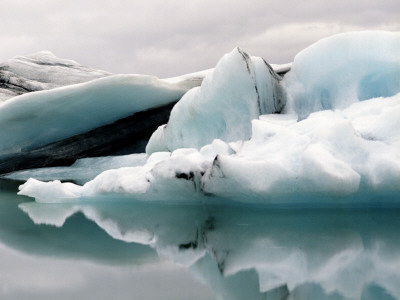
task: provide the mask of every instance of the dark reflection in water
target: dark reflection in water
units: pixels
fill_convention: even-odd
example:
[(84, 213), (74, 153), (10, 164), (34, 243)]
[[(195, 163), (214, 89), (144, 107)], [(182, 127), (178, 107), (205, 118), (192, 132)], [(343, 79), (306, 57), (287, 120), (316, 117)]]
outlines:
[(154, 263), (159, 257), (187, 268), (194, 278), (204, 284), (204, 293), (197, 298), (206, 299), (209, 288), (217, 299), (400, 299), (400, 224), (399, 209), (276, 209), (258, 207), (195, 205), (171, 205), (126, 201), (93, 202), (66, 204), (40, 204), (20, 199), (19, 208), (30, 216), (31, 221), (17, 209), (15, 198), (7, 199), (3, 197), (1, 201), (0, 238), (3, 244), (26, 253), (45, 256), (78, 258), (97, 263), (122, 264), (129, 267)]

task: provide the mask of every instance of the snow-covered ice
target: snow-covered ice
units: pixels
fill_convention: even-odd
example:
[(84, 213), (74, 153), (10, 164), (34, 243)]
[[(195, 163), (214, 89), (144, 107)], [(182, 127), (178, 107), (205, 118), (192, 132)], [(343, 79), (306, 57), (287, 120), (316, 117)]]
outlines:
[[(245, 55), (239, 48), (224, 56), (213, 71), (207, 74), (201, 87), (190, 90), (173, 109), (169, 122), (154, 133), (146, 149), (150, 155), (145, 165), (106, 171), (82, 186), (56, 181), (46, 183), (31, 179), (20, 187), (20, 194), (35, 197), (38, 202), (61, 202), (82, 197), (88, 198), (118, 194), (141, 200), (163, 200), (214, 199), (210, 195), (246, 202), (279, 203), (379, 203), (398, 202), (400, 191), (400, 79), (400, 33), (384, 32), (363, 32), (340, 34), (320, 41), (298, 53), (290, 70), (281, 82), (261, 59)], [(276, 114), (285, 103), (284, 113)]]

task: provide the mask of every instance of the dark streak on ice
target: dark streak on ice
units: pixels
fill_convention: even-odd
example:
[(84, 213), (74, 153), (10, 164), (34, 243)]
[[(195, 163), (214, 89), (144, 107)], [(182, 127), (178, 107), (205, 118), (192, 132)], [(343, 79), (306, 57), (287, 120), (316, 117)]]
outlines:
[[(282, 78), (279, 74), (275, 72), (273, 68), (266, 62), (264, 58), (262, 59), (268, 69), (269, 73), (276, 82), (273, 83), (273, 99), (274, 113), (279, 113), (284, 105), (282, 92), (278, 89), (281, 87), (279, 85)], [(257, 100), (258, 110), (260, 115), (266, 112), (262, 108), (261, 98), (258, 90), (256, 78), (254, 78), (254, 74), (252, 74), (250, 65), (251, 61), (250, 56), (239, 48), (236, 49), (242, 57), (246, 64), (247, 71), (250, 75), (253, 80), (254, 84), (255, 91), (257, 95)], [(284, 75), (287, 71), (285, 71), (280, 74)]]
[(215, 217), (211, 216), (209, 216), (204, 223), (204, 227), (203, 225), (204, 231), (211, 231), (215, 229)]
[(214, 249), (213, 254), (214, 258), (216, 259), (217, 265), (221, 275), (224, 276), (226, 263), (226, 260), (230, 253), (230, 251), (228, 250), (222, 252), (222, 255), (217, 256), (217, 254)]
[(213, 162), (213, 166), (211, 167), (215, 168), (214, 167), (218, 169), (221, 172), (221, 176), (219, 176), (223, 178), (226, 176), (222, 173), (219, 157), (219, 155), (217, 155), (214, 160)]
[(251, 74), (251, 70), (249, 64), (249, 62), (248, 62), (250, 58), (248, 54), (243, 51), (238, 47), (237, 50), (241, 55), (246, 63), (247, 70), (249, 74)]
[[(278, 82), (282, 80), (282, 78), (279, 74), (275, 72), (273, 68), (269, 65), (263, 57), (262, 59), (269, 70), (269, 72), (271, 75), (271, 76), (275, 78)], [(285, 71), (284, 75), (286, 73)]]
[(244, 60), (246, 64), (247, 70), (253, 80), (255, 91), (256, 92), (258, 101), (257, 101), (259, 113), (261, 115), (262, 113), (260, 99), (259, 91), (258, 90), (256, 80), (251, 72), (249, 61), (251, 61), (250, 56), (239, 48), (237, 48), (238, 52), (240, 53)]
[(199, 230), (196, 231), (196, 236), (194, 240), (187, 243), (181, 244), (179, 244), (179, 250), (196, 249), (198, 248), (199, 242), (198, 243), (199, 235)]
[(207, 233), (215, 229), (215, 217), (211, 216), (209, 216), (204, 222), (204, 224), (197, 229), (195, 238), (191, 241), (184, 243), (178, 245), (179, 250), (195, 249), (199, 248), (200, 245), (206, 246), (207, 242)]
[[(272, 78), (277, 81), (273, 84), (274, 87), (272, 93), (273, 91), (273, 104), (275, 113), (280, 113), (280, 112), (284, 105), (283, 100), (282, 102), (283, 97), (282, 92), (280, 92), (276, 85), (279, 85), (282, 78), (279, 74), (275, 72), (271, 65), (266, 62), (264, 58), (262, 58), (263, 61), (267, 67)], [(284, 75), (287, 71), (283, 73)]]
[(59, 166), (66, 166), (70, 165), (80, 158), (137, 153), (143, 153), (148, 140), (152, 133), (161, 125), (167, 122), (172, 108), (176, 102), (167, 105), (139, 112), (110, 124), (102, 126), (88, 132), (74, 136), (33, 149), (24, 149), (20, 152), (6, 158), (0, 159), (0, 174), (3, 174), (19, 170), (42, 167)]
[(198, 176), (199, 174), (197, 171), (197, 176), (195, 176), (195, 173), (191, 171), (187, 174), (188, 173), (177, 173), (176, 172), (175, 177), (179, 179), (189, 180), (187, 181), (192, 181), (194, 186), (194, 190), (196, 193), (198, 186), (200, 186), (199, 180)]
[(183, 173), (176, 173), (176, 178), (181, 179), (189, 180), (193, 180), (194, 176), (194, 173), (193, 172), (189, 172), (189, 174)]
[(180, 244), (179, 247), (180, 250), (193, 249), (197, 249), (198, 245), (197, 241), (191, 241), (191, 242), (183, 244)]

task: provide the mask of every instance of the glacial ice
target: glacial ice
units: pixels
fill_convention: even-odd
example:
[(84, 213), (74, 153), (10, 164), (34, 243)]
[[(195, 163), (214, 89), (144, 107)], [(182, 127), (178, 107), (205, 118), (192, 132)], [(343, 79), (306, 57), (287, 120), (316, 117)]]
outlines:
[(5, 157), (17, 153), (23, 149), (31, 149), (78, 134), (83, 133), (95, 128), (131, 115), (137, 112), (163, 105), (176, 101), (187, 91), (188, 87), (186, 82), (169, 83), (152, 76), (142, 75), (114, 75), (88, 82), (39, 92), (25, 94), (8, 100), (0, 105), (0, 125), (2, 129), (0, 136), (0, 157)]
[(91, 69), (83, 66), (73, 60), (61, 59), (57, 57), (52, 53), (48, 51), (41, 51), (36, 53), (24, 56), (17, 56), (6, 61), (0, 64), (0, 102), (4, 101), (15, 96), (29, 92), (36, 91), (46, 90), (68, 85), (80, 83), (111, 75), (111, 73), (104, 71)]
[[(14, 57), (0, 65), (0, 99), (6, 100), (0, 107), (0, 123), (2, 127), (0, 153), (0, 174), (31, 168), (69, 165), (78, 159), (86, 157), (127, 154), (143, 152), (150, 136), (157, 127), (166, 122), (173, 106), (186, 91), (201, 84), (204, 77), (210, 70), (160, 80), (155, 77), (140, 75), (113, 75), (107, 72), (84, 67), (74, 61), (58, 58), (46, 50), (31, 55)], [(67, 86), (59, 90), (43, 92), (43, 91)], [(23, 98), (13, 97), (25, 93)], [(92, 81), (93, 82), (79, 85), (74, 84)], [(103, 80), (97, 81), (96, 79), (109, 76)]]
[[(156, 130), (148, 144), (147, 151), (150, 155), (145, 165), (106, 171), (82, 186), (56, 181), (46, 183), (33, 179), (20, 186), (20, 194), (35, 197), (37, 202), (62, 202), (82, 197), (93, 198), (118, 194), (141, 200), (213, 200), (212, 195), (242, 202), (283, 203), (364, 203), (376, 204), (398, 202), (400, 190), (400, 94), (400, 33), (380, 32), (362, 32), (341, 34), (319, 41), (297, 55), (291, 69), (281, 82), (260, 58), (248, 57), (239, 48), (224, 56), (213, 71), (207, 74), (201, 87), (190, 90), (174, 107), (167, 125)], [(282, 114), (277, 114), (285, 100), (276, 96), (287, 94), (287, 104)]]
[(262, 114), (280, 113), (285, 103), (285, 97), (283, 89), (279, 84), (280, 78), (264, 60), (258, 57), (250, 57), (240, 49), (236, 48), (230, 53), (224, 56), (218, 63), (215, 69), (206, 76), (200, 87), (189, 90), (175, 106), (172, 111), (167, 125), (159, 127), (150, 139), (146, 149), (147, 154), (159, 151), (171, 151), (181, 148), (199, 148), (210, 143), (217, 138), (228, 142), (247, 139), (251, 137), (251, 120)]
[(399, 53), (400, 45), (400, 32), (365, 32), (354, 32), (339, 34), (319, 41), (297, 54), (294, 60), (291, 71), (284, 79), (284, 84), (289, 95), (287, 111), (295, 111), (301, 118), (305, 118), (312, 112), (329, 109), (343, 109), (353, 103), (373, 98), (392, 96), (400, 92), (400, 57)]

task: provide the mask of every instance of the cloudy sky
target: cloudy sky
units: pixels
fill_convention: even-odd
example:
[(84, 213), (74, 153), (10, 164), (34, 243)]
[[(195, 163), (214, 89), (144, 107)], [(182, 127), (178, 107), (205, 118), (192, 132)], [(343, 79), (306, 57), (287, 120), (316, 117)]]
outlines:
[(50, 50), (59, 57), (73, 59), (84, 65), (117, 73), (140, 73), (168, 77), (201, 70), (213, 67), (222, 55), (238, 46), (250, 54), (264, 57), (270, 63), (284, 63), (292, 61), (296, 53), (320, 38), (342, 32), (358, 30), (381, 30), (400, 31), (400, 0), (381, 0), (377, 1), (365, 0), (306, 0), (302, 1), (288, 0), (248, 0), (244, 1), (228, 0), (93, 0), (66, 1), (62, 0), (0, 0), (0, 62), (19, 54), (27, 54), (42, 50)]

